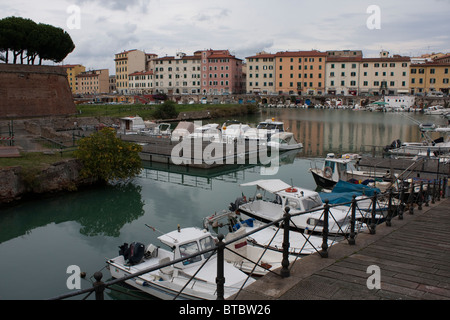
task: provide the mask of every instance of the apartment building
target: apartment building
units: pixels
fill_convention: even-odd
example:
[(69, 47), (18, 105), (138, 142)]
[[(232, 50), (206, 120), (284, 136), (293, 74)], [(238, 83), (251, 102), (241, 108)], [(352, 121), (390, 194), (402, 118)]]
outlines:
[(271, 54), (266, 52), (260, 52), (254, 56), (246, 57), (246, 89), (247, 93), (274, 94), (276, 93), (275, 78), (275, 54)]
[(135, 49), (115, 54), (115, 58), (116, 84), (116, 88), (117, 92), (121, 94), (125, 94), (129, 93), (129, 74), (146, 70), (147, 62), (148, 58), (145, 52)]
[(220, 94), (237, 94), (245, 92), (245, 80), (243, 70), (243, 61), (237, 58), (227, 50), (211, 50), (197, 51), (194, 55), (200, 54), (201, 60), (201, 94), (211, 94), (215, 95)]
[(404, 57), (397, 55), (390, 57), (388, 51), (380, 51), (380, 58), (363, 58), (361, 62), (359, 78), (360, 84), (360, 93), (364, 94), (379, 95), (388, 95), (407, 94), (410, 92), (409, 87), (409, 83), (410, 67), (411, 61), (410, 57)]
[(85, 72), (85, 67), (82, 65), (79, 64), (75, 65), (63, 65), (62, 67), (66, 69), (69, 85), (73, 94), (77, 92), (78, 88), (78, 85), (76, 77), (79, 73)]
[(277, 93), (298, 94), (322, 94), (325, 90), (325, 68), (327, 53), (314, 50), (312, 51), (281, 52), (275, 53), (275, 87)]
[(446, 62), (440, 63), (436, 61), (432, 62), (417, 64), (411, 64), (410, 69), (411, 74), (410, 77), (410, 81), (409, 85), (411, 89), (411, 94), (428, 94), (434, 92), (441, 92), (445, 94), (449, 94), (450, 86), (449, 80), (450, 76), (449, 69), (450, 71), (450, 62)]
[(140, 72), (136, 72), (129, 75), (129, 93), (132, 94), (152, 94), (154, 90), (154, 86), (153, 71), (142, 71)]
[(78, 84), (76, 92), (78, 94), (94, 94), (109, 93), (109, 69), (100, 69), (98, 70), (94, 70), (83, 72), (77, 75), (75, 80)]
[(153, 59), (154, 87), (156, 93), (179, 94), (199, 94), (201, 87), (201, 53), (195, 53), (192, 57), (180, 52), (173, 56), (169, 56)]
[(357, 95), (360, 90), (360, 71), (362, 56), (357, 56), (329, 55), (326, 64), (326, 93), (333, 95)]

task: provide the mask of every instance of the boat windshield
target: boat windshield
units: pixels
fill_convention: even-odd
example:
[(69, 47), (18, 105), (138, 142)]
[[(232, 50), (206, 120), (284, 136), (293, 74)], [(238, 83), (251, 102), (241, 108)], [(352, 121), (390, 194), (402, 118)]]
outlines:
[(335, 169), (335, 162), (326, 160), (325, 163), (325, 167), (330, 167), (333, 173)]
[(307, 211), (311, 210), (319, 206), (322, 206), (323, 204), (323, 203), (319, 195), (313, 195), (315, 196), (310, 196), (306, 198), (302, 199), (302, 203), (304, 207), (304, 210)]
[[(215, 247), (215, 243), (211, 235), (200, 240), (201, 251), (206, 250), (211, 249)], [(211, 251), (205, 254), (204, 255), (205, 259), (206, 259), (211, 256), (214, 252), (215, 251)]]
[(257, 127), (257, 129), (275, 130), (277, 130), (280, 132), (283, 132), (283, 126), (282, 124), (266, 123), (260, 123)]
[[(199, 247), (197, 242), (193, 241), (179, 246), (180, 255), (181, 257), (185, 257), (190, 256), (199, 252)], [(192, 257), (188, 259), (183, 261), (183, 265), (186, 265), (197, 262), (201, 260), (201, 256), (199, 254), (198, 256)]]

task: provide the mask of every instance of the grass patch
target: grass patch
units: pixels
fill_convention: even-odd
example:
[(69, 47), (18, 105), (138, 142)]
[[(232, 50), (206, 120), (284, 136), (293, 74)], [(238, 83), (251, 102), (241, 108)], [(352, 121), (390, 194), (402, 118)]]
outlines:
[(65, 159), (74, 158), (72, 150), (69, 152), (63, 152), (61, 157), (61, 153), (57, 152), (54, 154), (46, 154), (39, 152), (21, 153), (21, 157), (17, 158), (0, 158), (0, 167), (21, 166), (25, 170), (39, 170), (44, 168), (47, 166)]

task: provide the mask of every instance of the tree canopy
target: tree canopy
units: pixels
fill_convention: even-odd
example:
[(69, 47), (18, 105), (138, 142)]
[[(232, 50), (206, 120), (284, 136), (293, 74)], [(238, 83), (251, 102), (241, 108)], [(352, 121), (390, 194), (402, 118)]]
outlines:
[(59, 27), (55, 27), (47, 24), (37, 23), (29, 19), (17, 17), (8, 17), (0, 20), (0, 53), (4, 51), (4, 55), (0, 55), (0, 59), (9, 64), (9, 53), (11, 50), (12, 56), (12, 62), (15, 64), (19, 63), (23, 65), (25, 60), (27, 64), (35, 64), (36, 57), (39, 57), (39, 64), (42, 64), (42, 60), (49, 60), (57, 63), (61, 61), (76, 48), (69, 34)]

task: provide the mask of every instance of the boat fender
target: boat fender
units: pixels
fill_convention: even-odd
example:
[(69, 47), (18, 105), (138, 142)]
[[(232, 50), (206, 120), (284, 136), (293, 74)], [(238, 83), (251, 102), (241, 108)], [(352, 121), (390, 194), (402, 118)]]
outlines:
[(332, 171), (331, 167), (328, 166), (324, 168), (324, 176), (329, 179), (330, 178), (332, 177)]

